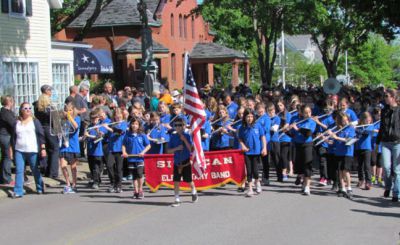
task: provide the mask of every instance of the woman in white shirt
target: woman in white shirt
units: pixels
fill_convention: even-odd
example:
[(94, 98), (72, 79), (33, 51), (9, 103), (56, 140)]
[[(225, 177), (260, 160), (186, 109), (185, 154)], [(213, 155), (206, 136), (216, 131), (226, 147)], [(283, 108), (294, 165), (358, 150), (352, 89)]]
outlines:
[(29, 103), (23, 102), (19, 109), (19, 116), (15, 126), (13, 141), (14, 157), (16, 168), (16, 173), (14, 191), (12, 198), (21, 198), (24, 194), (23, 186), (24, 182), (24, 174), (25, 164), (29, 163), (35, 180), (37, 193), (42, 195), (44, 191), (44, 186), (38, 165), (39, 161), (38, 156), (46, 157), (45, 143), (44, 132), (42, 126), (38, 120), (33, 118), (32, 113), (32, 109)]

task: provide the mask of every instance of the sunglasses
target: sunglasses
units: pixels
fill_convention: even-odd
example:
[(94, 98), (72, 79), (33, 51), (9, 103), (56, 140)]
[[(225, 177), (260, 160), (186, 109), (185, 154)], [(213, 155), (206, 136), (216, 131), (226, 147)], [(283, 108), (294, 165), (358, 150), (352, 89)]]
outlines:
[(182, 127), (184, 125), (182, 124), (176, 124), (173, 126), (178, 127)]
[(21, 108), (26, 111), (30, 111), (31, 109), (31, 107), (23, 107), (25, 108)]

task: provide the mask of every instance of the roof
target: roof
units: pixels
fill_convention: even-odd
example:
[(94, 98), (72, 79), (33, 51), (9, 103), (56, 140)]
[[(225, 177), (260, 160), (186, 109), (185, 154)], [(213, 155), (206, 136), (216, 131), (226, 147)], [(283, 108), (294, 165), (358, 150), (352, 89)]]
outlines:
[(193, 49), (190, 55), (191, 60), (192, 59), (202, 59), (223, 58), (233, 58), (246, 59), (248, 58), (243, 52), (232, 49), (216, 43), (197, 43)]
[[(142, 51), (141, 46), (141, 42), (133, 38), (129, 38), (121, 45), (114, 50), (118, 53), (141, 53)], [(156, 53), (168, 53), (169, 51), (169, 49), (158, 43), (153, 40), (153, 52)]]
[[(103, 9), (94, 23), (92, 27), (124, 26), (131, 25), (141, 25), (140, 14), (137, 9), (137, 0), (114, 0)], [(73, 28), (80, 28), (84, 26), (93, 13), (96, 5), (96, 0), (89, 0), (91, 1), (86, 9), (76, 18), (67, 26)], [(146, 0), (148, 7), (147, 14), (150, 26), (160, 26), (161, 24), (153, 18), (154, 14), (153, 14), (156, 9), (158, 4), (158, 0)]]
[(52, 48), (88, 48), (92, 48), (93, 45), (83, 42), (72, 41), (56, 40), (51, 40), (51, 44)]

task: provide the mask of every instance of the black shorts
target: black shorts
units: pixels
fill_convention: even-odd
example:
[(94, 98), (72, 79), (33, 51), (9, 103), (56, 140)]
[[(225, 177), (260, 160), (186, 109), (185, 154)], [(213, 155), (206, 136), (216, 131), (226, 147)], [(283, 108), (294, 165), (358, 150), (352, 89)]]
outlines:
[(185, 165), (188, 164), (188, 165), (182, 168), (182, 170), (180, 174), (178, 170), (179, 168), (179, 167), (175, 165), (174, 166), (173, 181), (176, 182), (180, 182), (182, 178), (183, 180), (183, 181), (188, 183), (191, 182), (192, 182), (192, 167), (190, 163), (189, 165), (190, 159), (188, 159), (184, 161), (179, 165)]
[(383, 167), (382, 166), (382, 153), (378, 153), (374, 151), (372, 151), (371, 160), (371, 166), (375, 166), (379, 168)]
[(140, 166), (138, 167), (133, 169), (132, 173), (133, 175), (133, 180), (135, 180), (143, 178), (144, 172), (144, 166)]
[(61, 152), (59, 158), (61, 158), (65, 159), (65, 160), (69, 165), (76, 161), (80, 156), (80, 154), (78, 153), (65, 152)]
[(338, 170), (342, 171), (346, 170), (347, 171), (351, 171), (353, 163), (353, 157), (347, 156), (336, 156), (336, 163), (337, 161)]

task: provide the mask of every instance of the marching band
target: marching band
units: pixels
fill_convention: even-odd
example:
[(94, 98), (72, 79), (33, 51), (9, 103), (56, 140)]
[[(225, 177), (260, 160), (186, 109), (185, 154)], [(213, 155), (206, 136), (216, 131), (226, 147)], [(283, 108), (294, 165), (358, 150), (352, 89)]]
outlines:
[[(290, 177), (296, 177), (295, 183), (301, 186), (301, 194), (311, 195), (311, 178), (314, 173), (312, 168), (318, 164), (320, 177), (318, 183), (322, 186), (331, 185), (333, 190), (341, 197), (353, 198), (350, 173), (358, 166), (358, 187), (369, 191), (374, 184), (384, 186), (384, 175), (393, 174), (393, 170), (383, 171), (382, 152), (382, 139), (378, 140), (381, 123), (380, 113), (383, 108), (390, 106), (384, 99), (387, 93), (383, 89), (369, 90), (364, 94), (355, 93), (352, 89), (344, 89), (340, 96), (324, 94), (319, 88), (309, 92), (292, 88), (292, 91), (268, 91), (256, 95), (236, 93), (222, 93), (203, 92), (202, 96), (206, 111), (207, 119), (201, 131), (203, 151), (214, 151), (230, 149), (240, 149), (245, 153), (247, 177), (247, 196), (253, 196), (253, 185), (257, 194), (261, 193), (261, 184), (270, 185), (270, 167), (274, 166), (278, 182), (288, 182)], [(146, 111), (140, 102), (132, 102), (129, 109), (125, 100), (116, 97), (117, 106), (113, 105), (110, 118), (106, 110), (98, 106), (92, 108), (88, 118), (83, 118), (75, 107), (73, 102), (68, 103), (60, 115), (63, 122), (63, 137), (60, 137), (59, 161), (66, 183), (63, 193), (76, 193), (76, 164), (82, 152), (79, 144), (85, 143), (91, 175), (91, 188), (99, 189), (104, 168), (106, 167), (110, 182), (109, 192), (122, 193), (122, 179), (131, 177), (134, 181), (134, 198), (143, 198), (144, 164), (144, 154), (161, 154), (168, 153), (172, 145), (178, 153), (177, 143), (184, 133), (188, 132), (189, 117), (185, 114), (181, 103), (168, 104), (160, 100), (155, 111)], [(67, 165), (71, 166), (73, 181), (69, 180)], [(262, 167), (262, 178), (259, 179), (259, 167)], [(177, 141), (171, 145), (171, 139)], [(399, 193), (394, 191), (394, 197)], [(54, 125), (52, 121), (50, 131)]]

